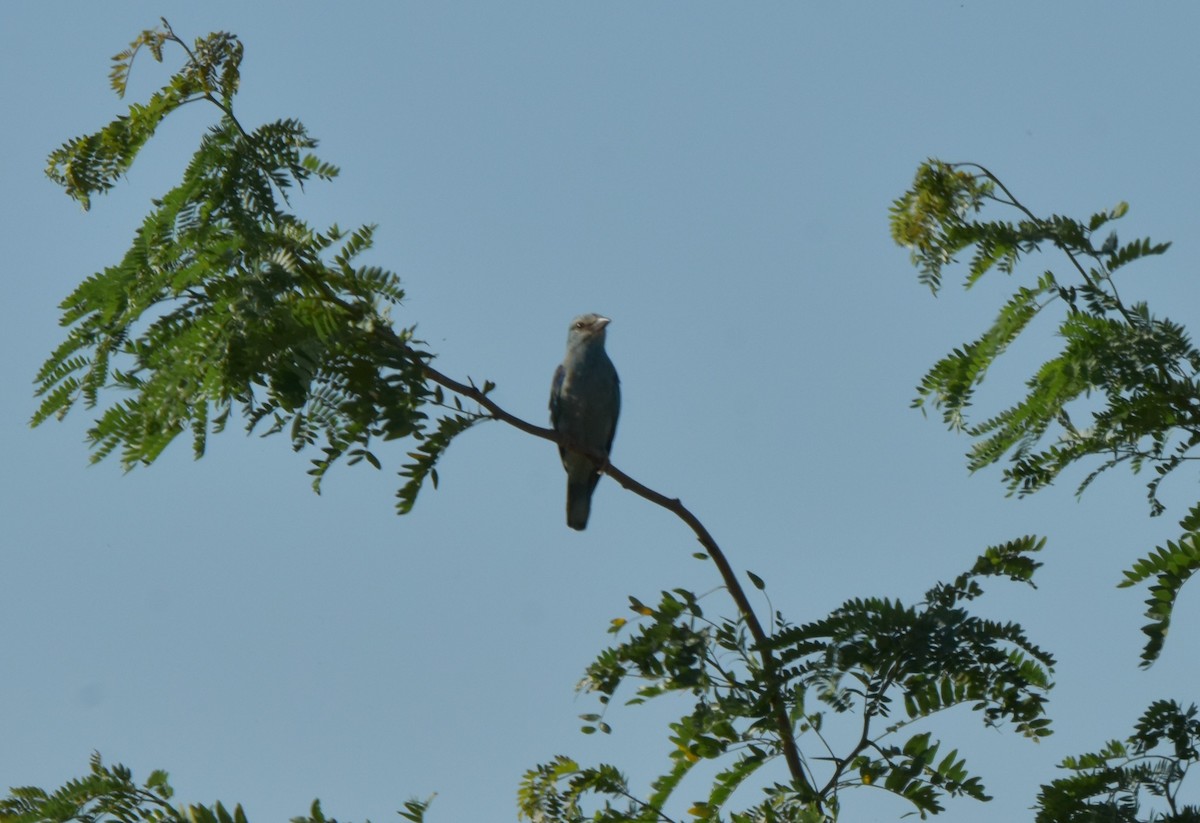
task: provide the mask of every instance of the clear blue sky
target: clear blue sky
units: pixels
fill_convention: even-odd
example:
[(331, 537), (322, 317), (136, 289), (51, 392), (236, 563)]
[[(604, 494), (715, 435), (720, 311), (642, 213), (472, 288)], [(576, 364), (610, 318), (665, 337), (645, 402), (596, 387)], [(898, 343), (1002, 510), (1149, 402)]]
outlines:
[[(334, 472), (319, 498), (286, 441), (225, 433), (198, 464), (182, 441), (149, 470), (87, 465), (84, 414), (30, 431), (32, 375), (60, 336), (55, 305), (82, 278), (118, 259), (150, 201), (177, 176), (213, 112), (192, 106), (166, 124), (124, 183), (85, 214), (41, 175), (48, 151), (120, 112), (108, 88), (108, 58), (164, 13), (185, 37), (229, 29), (246, 43), (239, 116), (244, 123), (299, 117), (344, 172), (336, 183), (312, 185), (297, 206), (315, 225), (379, 223), (374, 261), (400, 272), (410, 295), (398, 321), (416, 325), (449, 375), (495, 380), (497, 401), (538, 422), (571, 316), (592, 309), (613, 317), (608, 347), (623, 380), (624, 405), (613, 462), (697, 511), (734, 561), (766, 578), (773, 605), (797, 622), (817, 618), (852, 595), (914, 597), (964, 568), (987, 545), (1032, 532), (1050, 538), (1037, 592), (996, 587), (981, 608), (1020, 622), (1060, 659), (1052, 707), (1058, 734), (1040, 744), (984, 729), (965, 711), (941, 725), (997, 799), (953, 804), (947, 819), (1018, 820), (1061, 758), (1123, 735), (1152, 698), (1196, 699), (1196, 592), (1186, 588), (1164, 659), (1148, 672), (1137, 671), (1143, 593), (1114, 590), (1122, 569), (1174, 531), (1197, 489), (1187, 476), (1167, 487), (1168, 515), (1149, 520), (1141, 479), (1115, 473), (1077, 503), (1070, 482), (1028, 501), (1005, 499), (996, 471), (968, 476), (962, 455), (968, 444), (907, 407), (924, 368), (987, 322), (1010, 283), (931, 299), (887, 234), (886, 210), (927, 155), (988, 164), (1035, 210), (1082, 214), (1130, 201), (1122, 233), (1176, 241), (1168, 257), (1125, 273), (1124, 296), (1146, 298), (1184, 323), (1199, 323), (1195, 269), (1200, 5), (983, 2), (899, 4), (531, 3), (12, 3), (0, 10), (0, 149), (5, 277), (0, 369), (0, 785), (55, 785), (82, 772), (93, 749), (144, 774), (165, 767), (184, 801), (243, 803), (254, 822), (303, 814), (314, 796), (338, 819), (388, 821), (407, 797), (439, 792), (430, 820), (510, 819), (521, 772), (560, 753), (618, 764), (642, 784), (666, 762), (665, 715), (649, 707), (611, 712), (612, 737), (579, 735), (577, 715), (596, 706), (572, 689), (631, 594), (651, 601), (662, 588), (717, 586), (687, 530), (663, 512), (603, 480), (585, 534), (563, 525), (564, 478), (553, 447), (495, 423), (462, 437), (411, 517), (391, 509), (403, 449), (383, 453), (385, 471), (359, 467)], [(1009, 397), (1045, 351), (1024, 345), (990, 381), (983, 400)], [(846, 796), (847, 819), (889, 820), (908, 810), (881, 793)], [(131, 94), (155, 89), (168, 70), (139, 59)]]

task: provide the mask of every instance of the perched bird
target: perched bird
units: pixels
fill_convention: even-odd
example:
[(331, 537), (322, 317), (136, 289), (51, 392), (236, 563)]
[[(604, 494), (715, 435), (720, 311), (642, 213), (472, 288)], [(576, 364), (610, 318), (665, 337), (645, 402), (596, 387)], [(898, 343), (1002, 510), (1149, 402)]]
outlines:
[[(620, 407), (620, 391), (617, 373), (604, 348), (606, 332), (610, 319), (590, 312), (574, 319), (570, 327), (565, 358), (554, 374), (549, 406), (552, 427), (571, 442), (607, 457), (613, 441)], [(591, 498), (603, 467), (584, 455), (559, 445), (559, 451), (567, 476), (567, 525), (581, 531), (587, 526)]]

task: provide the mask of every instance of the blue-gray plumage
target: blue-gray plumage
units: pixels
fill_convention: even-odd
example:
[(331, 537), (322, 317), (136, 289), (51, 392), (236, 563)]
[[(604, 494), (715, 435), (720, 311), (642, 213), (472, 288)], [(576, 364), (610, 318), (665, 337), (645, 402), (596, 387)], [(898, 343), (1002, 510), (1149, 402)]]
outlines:
[[(620, 408), (619, 378), (605, 351), (605, 328), (612, 321), (594, 312), (576, 317), (570, 327), (565, 358), (555, 372), (549, 404), (552, 427), (572, 442), (608, 457), (613, 440)], [(582, 454), (560, 446), (560, 455), (568, 476), (567, 495), (567, 523), (572, 529), (583, 530), (588, 522), (591, 498), (603, 467)]]

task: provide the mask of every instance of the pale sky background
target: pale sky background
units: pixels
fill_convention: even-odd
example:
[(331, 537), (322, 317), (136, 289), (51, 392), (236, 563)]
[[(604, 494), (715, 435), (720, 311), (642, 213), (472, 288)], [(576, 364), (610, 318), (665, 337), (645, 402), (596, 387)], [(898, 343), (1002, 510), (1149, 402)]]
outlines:
[[(944, 820), (1019, 821), (1060, 759), (1123, 736), (1153, 698), (1197, 699), (1197, 584), (1186, 587), (1163, 659), (1147, 673), (1138, 670), (1144, 591), (1115, 590), (1122, 569), (1169, 537), (1198, 492), (1186, 471), (1166, 487), (1167, 516), (1148, 518), (1143, 479), (1114, 471), (1078, 503), (1072, 493), (1082, 471), (1032, 500), (1006, 499), (996, 471), (967, 475), (964, 440), (908, 407), (921, 374), (936, 358), (983, 328), (1013, 284), (998, 280), (932, 300), (887, 232), (887, 209), (926, 156), (988, 164), (1036, 211), (1085, 215), (1129, 200), (1120, 234), (1175, 241), (1167, 257), (1122, 271), (1122, 292), (1196, 327), (1200, 4), (943, 3), (7, 3), (0, 12), (0, 176), (7, 295), (0, 306), (0, 580), (0, 785), (55, 786), (84, 772), (91, 750), (136, 770), (168, 769), (181, 801), (243, 803), (253, 823), (305, 814), (314, 796), (341, 821), (389, 821), (406, 798), (438, 792), (430, 821), (512, 820), (520, 774), (559, 753), (620, 766), (641, 789), (667, 765), (666, 722), (678, 707), (613, 709), (613, 735), (581, 736), (577, 715), (597, 706), (572, 690), (632, 594), (650, 602), (666, 587), (710, 591), (720, 582), (681, 523), (607, 480), (600, 482), (588, 531), (576, 535), (563, 524), (564, 476), (552, 446), (496, 423), (479, 427), (457, 442), (412, 516), (392, 512), (404, 445), (380, 450), (386, 469), (339, 468), (318, 498), (285, 439), (245, 437), (233, 425), (197, 464), (181, 440), (153, 467), (123, 476), (116, 462), (87, 467), (86, 413), (30, 431), (32, 375), (61, 336), (56, 305), (81, 279), (119, 259), (152, 198), (173, 185), (215, 111), (195, 105), (169, 119), (124, 183), (85, 214), (42, 175), (46, 153), (70, 137), (99, 128), (123, 108), (108, 89), (109, 58), (164, 14), (186, 38), (232, 30), (247, 46), (238, 114), (244, 124), (299, 117), (343, 174), (334, 184), (314, 184), (296, 206), (315, 226), (380, 224), (371, 261), (399, 271), (409, 295), (398, 322), (417, 325), (448, 375), (496, 381), (496, 400), (538, 423), (572, 315), (595, 309), (612, 317), (608, 348), (622, 378), (624, 403), (613, 461), (642, 482), (685, 501), (705, 522), (736, 565), (765, 577), (772, 603), (796, 623), (819, 618), (851, 596), (889, 595), (909, 601), (967, 567), (986, 546), (1031, 532), (1049, 537), (1037, 591), (994, 583), (979, 609), (1020, 623), (1060, 660), (1051, 705), (1056, 735), (1037, 745), (959, 711), (937, 726), (997, 799), (952, 803)], [(1009, 398), (1048, 349), (1026, 344), (990, 380), (980, 402)], [(910, 807), (877, 791), (844, 795), (845, 820), (894, 820)], [(138, 59), (131, 95), (157, 88), (170, 69)], [(1018, 270), (1024, 279), (1063, 262), (1049, 255)], [(705, 609), (728, 615), (733, 606), (715, 591)], [(708, 786), (681, 790), (677, 815)]]

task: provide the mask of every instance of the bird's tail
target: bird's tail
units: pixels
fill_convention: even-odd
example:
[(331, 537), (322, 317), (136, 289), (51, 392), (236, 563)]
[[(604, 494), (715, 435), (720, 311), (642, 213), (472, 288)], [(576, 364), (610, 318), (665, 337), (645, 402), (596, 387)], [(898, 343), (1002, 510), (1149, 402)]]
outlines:
[(583, 531), (586, 527), (590, 512), (590, 502), (595, 485), (591, 478), (582, 482), (568, 482), (566, 512), (568, 526), (573, 529)]

